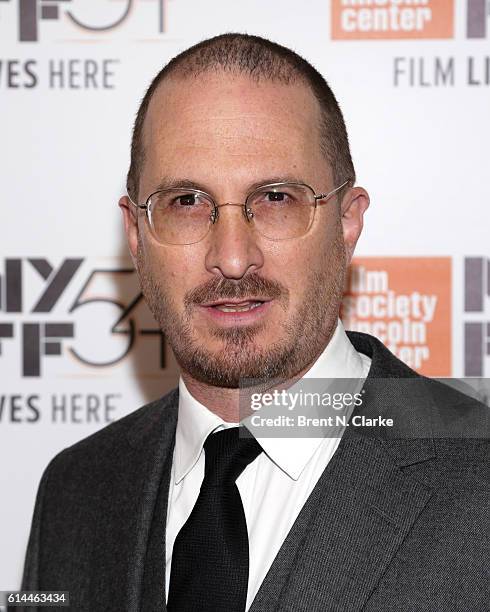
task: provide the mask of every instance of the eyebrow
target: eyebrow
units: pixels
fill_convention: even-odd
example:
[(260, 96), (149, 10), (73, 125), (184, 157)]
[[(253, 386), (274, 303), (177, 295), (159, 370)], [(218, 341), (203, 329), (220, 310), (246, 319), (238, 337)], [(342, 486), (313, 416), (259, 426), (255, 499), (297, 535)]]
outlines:
[[(163, 177), (154, 188), (155, 191), (178, 188), (199, 190), (207, 193), (213, 196), (213, 190), (208, 188), (205, 184), (187, 179), (174, 177)], [(291, 182), (296, 183), (304, 183), (304, 180), (296, 176), (287, 174), (285, 175), (278, 175), (265, 177), (258, 181), (255, 181), (247, 185), (246, 192), (249, 193), (262, 186), (275, 183)]]

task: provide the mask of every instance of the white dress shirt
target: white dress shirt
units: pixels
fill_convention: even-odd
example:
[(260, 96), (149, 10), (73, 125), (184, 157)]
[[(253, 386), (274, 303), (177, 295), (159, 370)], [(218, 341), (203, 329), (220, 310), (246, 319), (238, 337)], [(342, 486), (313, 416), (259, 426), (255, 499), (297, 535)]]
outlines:
[[(246, 610), (250, 607), (257, 592), (291, 527), (338, 446), (341, 438), (262, 438), (258, 439), (264, 451), (241, 473), (236, 482), (242, 499), (249, 537), (249, 577)], [(179, 531), (188, 518), (197, 499), (204, 474), (205, 461), (203, 445), (209, 433), (239, 424), (225, 422), (199, 402), (189, 393), (181, 377), (179, 384), (179, 399), (177, 427), (169, 494), (166, 530), (166, 590), (168, 595), (173, 545)], [(303, 378), (366, 378), (372, 360), (354, 350), (340, 321), (327, 347)]]

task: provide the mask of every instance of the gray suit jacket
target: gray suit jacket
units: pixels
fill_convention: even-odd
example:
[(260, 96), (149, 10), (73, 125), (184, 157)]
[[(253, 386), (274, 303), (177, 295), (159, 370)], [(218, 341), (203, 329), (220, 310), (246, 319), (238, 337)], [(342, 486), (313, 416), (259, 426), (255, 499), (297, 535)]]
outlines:
[[(379, 341), (365, 334), (348, 333), (354, 347), (372, 358), (363, 405), (354, 413), (383, 414), (402, 421), (397, 433), (391, 428), (347, 428), (339, 446), (295, 522), (261, 586), (249, 612), (358, 612), (488, 612), (490, 608), (490, 465), (488, 435), (488, 410), (481, 404), (441, 384), (418, 376), (393, 356)], [(178, 393), (176, 389), (163, 398), (145, 406), (58, 454), (49, 464), (40, 483), (25, 564), (22, 588), (26, 590), (69, 590), (72, 611), (165, 611), (165, 529), (168, 492), (177, 417)], [(461, 423), (472, 425), (474, 437), (448, 436), (441, 430), (459, 432)], [(399, 379), (400, 385), (387, 384), (387, 379)], [(410, 387), (402, 386), (409, 381), (419, 383)]]

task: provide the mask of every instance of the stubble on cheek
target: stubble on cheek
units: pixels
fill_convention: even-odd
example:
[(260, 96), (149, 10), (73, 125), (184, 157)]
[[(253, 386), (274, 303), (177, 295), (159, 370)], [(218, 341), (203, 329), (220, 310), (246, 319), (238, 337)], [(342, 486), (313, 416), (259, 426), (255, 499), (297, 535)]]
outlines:
[(144, 252), (139, 241), (138, 245), (136, 262), (140, 285), (141, 290), (150, 309), (157, 323), (165, 335), (168, 335), (170, 330), (175, 326), (175, 310), (171, 307), (169, 295), (162, 288), (165, 282), (165, 272), (162, 265), (158, 264), (159, 271), (153, 268), (156, 268), (155, 260), (147, 256)]

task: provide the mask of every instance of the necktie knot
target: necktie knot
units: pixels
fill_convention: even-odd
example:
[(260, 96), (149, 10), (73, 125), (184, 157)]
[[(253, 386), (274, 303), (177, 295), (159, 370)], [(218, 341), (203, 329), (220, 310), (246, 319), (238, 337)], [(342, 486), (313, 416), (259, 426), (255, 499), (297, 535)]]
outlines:
[(209, 435), (204, 444), (205, 456), (205, 477), (209, 485), (221, 486), (232, 485), (243, 471), (261, 452), (262, 448), (254, 438), (245, 436), (245, 428), (240, 426), (226, 429)]

